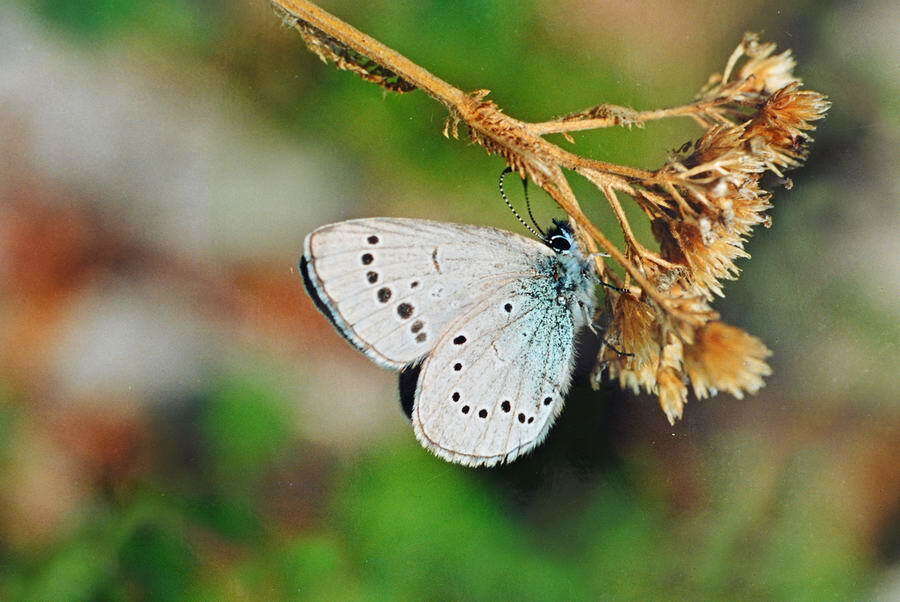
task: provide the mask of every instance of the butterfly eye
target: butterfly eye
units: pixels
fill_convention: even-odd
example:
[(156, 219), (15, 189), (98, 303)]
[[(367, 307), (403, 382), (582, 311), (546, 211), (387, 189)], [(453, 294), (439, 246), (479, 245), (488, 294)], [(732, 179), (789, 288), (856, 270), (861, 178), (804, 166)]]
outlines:
[(550, 239), (549, 244), (552, 249), (557, 252), (562, 252), (567, 251), (571, 248), (571, 244), (565, 237), (561, 236), (554, 236)]

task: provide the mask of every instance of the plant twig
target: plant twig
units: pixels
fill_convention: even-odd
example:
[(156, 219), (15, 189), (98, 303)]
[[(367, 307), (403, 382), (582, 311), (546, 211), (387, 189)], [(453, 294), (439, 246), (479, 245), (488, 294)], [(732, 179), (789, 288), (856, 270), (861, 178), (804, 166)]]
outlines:
[[(615, 107), (611, 105), (599, 105), (592, 108), (560, 119), (529, 124), (530, 129), (535, 133), (541, 135), (597, 129), (618, 126), (642, 126), (645, 122), (672, 117), (683, 116), (691, 117), (708, 115), (712, 109), (726, 103), (728, 98), (709, 101), (700, 101), (680, 106), (663, 109), (643, 111), (638, 112), (626, 107)], [(599, 113), (600, 116), (591, 116)]]

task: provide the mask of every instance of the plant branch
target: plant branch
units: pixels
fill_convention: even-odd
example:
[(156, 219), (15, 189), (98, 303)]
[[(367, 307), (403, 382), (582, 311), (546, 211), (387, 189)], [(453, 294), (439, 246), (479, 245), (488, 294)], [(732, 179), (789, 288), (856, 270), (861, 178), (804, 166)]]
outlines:
[(567, 151), (543, 139), (533, 125), (504, 114), (494, 103), (483, 100), (490, 91), (484, 90), (467, 93), (451, 85), (402, 55), (306, 0), (272, 0), (273, 4), (289, 24), (301, 31), (308, 43), (311, 35), (320, 51), (324, 49), (328, 58), (339, 57), (344, 62), (338, 66), (359, 72), (359, 64), (353, 64), (354, 57), (340, 54), (346, 48), (365, 57), (439, 101), (449, 109), (455, 121), (463, 121), (472, 131), (470, 137), (490, 151), (504, 156), (513, 168), (523, 175), (527, 173), (541, 186), (551, 163), (570, 169), (585, 167), (617, 175), (630, 180), (643, 180), (653, 177), (653, 172), (586, 158)]
[(466, 103), (467, 98), (466, 94), (392, 49), (334, 16), (312, 3), (305, 0), (272, 0), (272, 3), (290, 25), (296, 27), (306, 25), (311, 26), (338, 44), (345, 46), (370, 59), (382, 67), (391, 71), (409, 82), (446, 106), (454, 106)]
[(566, 116), (560, 119), (529, 124), (530, 129), (535, 133), (541, 135), (597, 129), (618, 126), (641, 126), (648, 121), (680, 116), (693, 117), (707, 115), (716, 107), (728, 102), (727, 97), (710, 101), (701, 101), (664, 109), (641, 111), (635, 111), (626, 107), (619, 107), (611, 105), (599, 105), (578, 113)]

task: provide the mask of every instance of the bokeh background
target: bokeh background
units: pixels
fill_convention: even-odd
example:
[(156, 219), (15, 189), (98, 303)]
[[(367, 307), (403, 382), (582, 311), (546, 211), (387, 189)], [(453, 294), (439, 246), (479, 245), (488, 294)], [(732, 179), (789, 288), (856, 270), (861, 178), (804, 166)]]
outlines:
[[(749, 29), (794, 50), (806, 84), (829, 95), (835, 106), (819, 128), (808, 166), (792, 175), (796, 186), (776, 193), (773, 228), (756, 233), (742, 276), (715, 305), (726, 319), (758, 335), (772, 348), (775, 373), (762, 393), (740, 401), (725, 395), (687, 405), (685, 419), (671, 428), (653, 400), (579, 382), (549, 440), (532, 455), (502, 469), (472, 470), (442, 463), (419, 448), (398, 405), (394, 373), (380, 370), (342, 341), (306, 298), (295, 267), (304, 235), (322, 223), (361, 216), (411, 216), (519, 228), (495, 193), (502, 161), (465, 142), (441, 138), (444, 110), (422, 94), (393, 95), (319, 62), (263, 1), (12, 0), (0, 5), (0, 599), (125, 599), (706, 599), (801, 600), (900, 599), (900, 404), (898, 400), (898, 56), (898, 4), (891, 2), (507, 0), (323, 1), (321, 5), (464, 89), (488, 88), (507, 113), (535, 122), (602, 102), (652, 109), (688, 101)], [(686, 119), (577, 136), (576, 151), (610, 161), (652, 168), (697, 132)], [(597, 192), (572, 177), (583, 204), (610, 234), (617, 230)], [(541, 220), (558, 214), (539, 191), (533, 197)]]

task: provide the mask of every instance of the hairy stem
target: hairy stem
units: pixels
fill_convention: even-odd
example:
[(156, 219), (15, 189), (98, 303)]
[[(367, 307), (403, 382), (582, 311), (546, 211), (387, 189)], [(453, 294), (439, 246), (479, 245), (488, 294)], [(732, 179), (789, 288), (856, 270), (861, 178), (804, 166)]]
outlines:
[(620, 117), (616, 116), (588, 117), (581, 119), (563, 119), (529, 124), (529, 128), (535, 133), (542, 135), (605, 128), (621, 125), (641, 125), (648, 121), (680, 116), (693, 117), (699, 115), (704, 115), (717, 106), (725, 103), (729, 99), (717, 99), (712, 101), (700, 101), (680, 106), (663, 109), (636, 112), (631, 113), (625, 121)]

